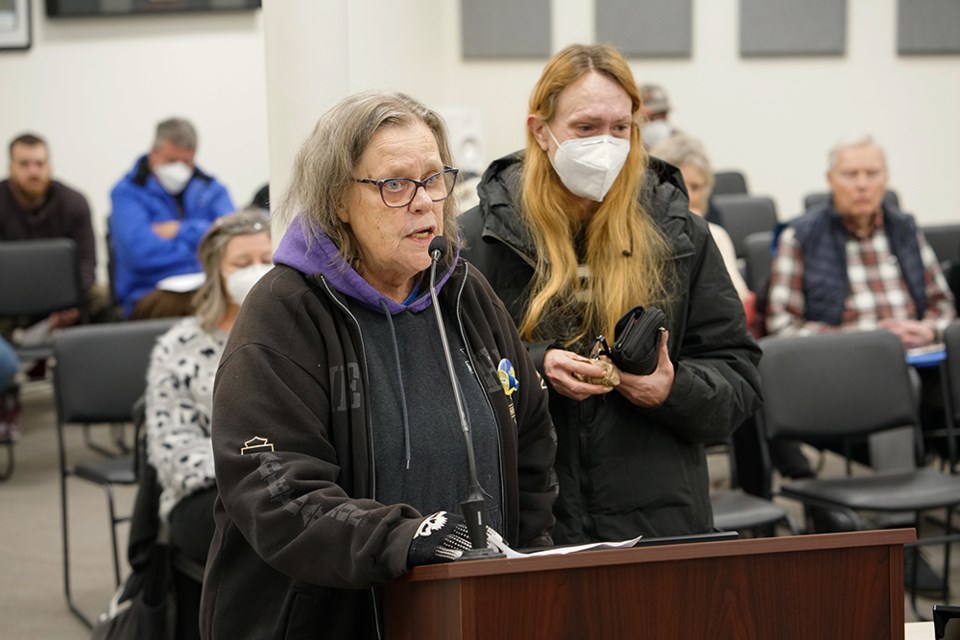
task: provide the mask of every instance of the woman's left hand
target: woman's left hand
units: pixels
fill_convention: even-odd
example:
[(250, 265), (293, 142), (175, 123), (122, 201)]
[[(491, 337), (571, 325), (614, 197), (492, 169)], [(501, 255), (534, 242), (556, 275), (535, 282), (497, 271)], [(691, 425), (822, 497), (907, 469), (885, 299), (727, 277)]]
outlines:
[(658, 406), (665, 402), (672, 389), (675, 373), (674, 367), (667, 348), (669, 333), (665, 330), (661, 337), (658, 364), (654, 372), (646, 376), (631, 374), (620, 370), (620, 384), (614, 388), (631, 402), (639, 406), (650, 408)]

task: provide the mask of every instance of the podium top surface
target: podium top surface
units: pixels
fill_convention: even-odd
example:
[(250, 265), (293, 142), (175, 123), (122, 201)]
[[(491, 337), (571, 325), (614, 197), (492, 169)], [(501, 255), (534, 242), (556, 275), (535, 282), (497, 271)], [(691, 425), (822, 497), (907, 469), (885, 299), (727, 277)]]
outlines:
[(400, 582), (412, 582), (464, 578), (515, 573), (523, 573), (583, 567), (659, 562), (708, 558), (811, 551), (820, 550), (909, 544), (916, 540), (916, 531), (910, 528), (821, 534), (815, 534), (680, 544), (658, 545), (625, 549), (608, 549), (573, 553), (565, 555), (539, 556), (508, 559), (490, 559), (447, 563), (416, 567), (396, 580)]

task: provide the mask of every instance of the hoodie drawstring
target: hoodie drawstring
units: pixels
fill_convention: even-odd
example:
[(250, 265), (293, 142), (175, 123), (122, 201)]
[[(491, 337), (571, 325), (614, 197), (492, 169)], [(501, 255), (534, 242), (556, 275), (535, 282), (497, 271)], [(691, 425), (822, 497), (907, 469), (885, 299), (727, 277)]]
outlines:
[(406, 467), (409, 471), (410, 465), (411, 454), (410, 445), (410, 430), (401, 363), (396, 335), (391, 313), (385, 300), (381, 298), (379, 303), (387, 318), (392, 340), (392, 345), (393, 349), (400, 392), (405, 449)]

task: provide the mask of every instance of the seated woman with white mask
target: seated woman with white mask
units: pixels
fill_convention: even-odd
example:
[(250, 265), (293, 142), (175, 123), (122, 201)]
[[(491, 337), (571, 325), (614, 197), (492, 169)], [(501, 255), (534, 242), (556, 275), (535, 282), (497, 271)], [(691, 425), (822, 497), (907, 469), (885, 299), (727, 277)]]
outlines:
[[(272, 266), (272, 250), (269, 221), (264, 211), (246, 210), (219, 218), (205, 235), (198, 247), (198, 258), (207, 277), (194, 298), (196, 314), (183, 319), (160, 338), (151, 355), (146, 396), (146, 431), (148, 460), (155, 468), (161, 485), (160, 516), (169, 529), (171, 545), (195, 562), (204, 565), (214, 529), (213, 504), (217, 493), (210, 433), (214, 379), (226, 341), (244, 299), (253, 286)], [(194, 616), (190, 637), (200, 637)], [(199, 606), (199, 583), (196, 587), (196, 606)]]

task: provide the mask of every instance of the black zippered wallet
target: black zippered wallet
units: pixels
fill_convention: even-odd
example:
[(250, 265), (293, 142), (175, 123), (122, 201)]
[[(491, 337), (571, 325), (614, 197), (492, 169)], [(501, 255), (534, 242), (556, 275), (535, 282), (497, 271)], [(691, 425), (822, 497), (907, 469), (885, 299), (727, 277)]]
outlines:
[(666, 328), (667, 321), (665, 313), (658, 308), (637, 306), (626, 313), (617, 323), (615, 329), (615, 341), (609, 352), (609, 357), (619, 369), (637, 375), (649, 375), (655, 371), (658, 363), (661, 334)]

